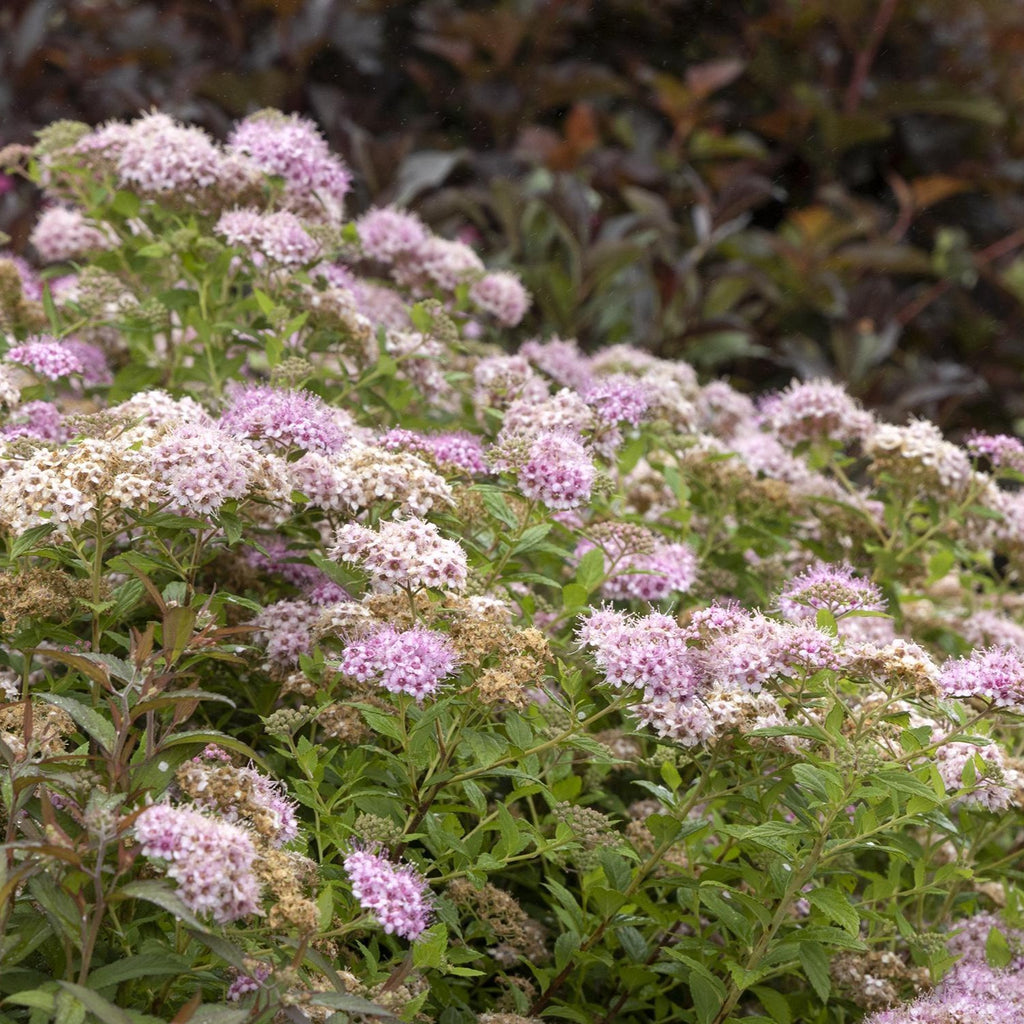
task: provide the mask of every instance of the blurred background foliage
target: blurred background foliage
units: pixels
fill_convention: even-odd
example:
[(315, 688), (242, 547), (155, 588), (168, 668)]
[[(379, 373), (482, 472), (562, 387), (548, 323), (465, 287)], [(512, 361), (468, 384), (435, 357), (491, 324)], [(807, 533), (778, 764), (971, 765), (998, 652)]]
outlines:
[[(34, 130), (59, 117), (96, 122), (155, 106), (223, 135), (233, 117), (270, 105), (314, 117), (360, 177), (351, 212), (392, 200), (412, 207), (437, 229), (479, 245), (494, 264), (518, 267), (538, 299), (524, 332), (577, 336), (586, 347), (629, 341), (757, 390), (799, 376), (830, 375), (891, 417), (925, 414), (950, 429), (1014, 427), (1024, 416), (1024, 0), (170, 0), (6, 0), (0, 7), (0, 144), (30, 140)], [(34, 197), (26, 188), (4, 181), (0, 225), (22, 246)]]

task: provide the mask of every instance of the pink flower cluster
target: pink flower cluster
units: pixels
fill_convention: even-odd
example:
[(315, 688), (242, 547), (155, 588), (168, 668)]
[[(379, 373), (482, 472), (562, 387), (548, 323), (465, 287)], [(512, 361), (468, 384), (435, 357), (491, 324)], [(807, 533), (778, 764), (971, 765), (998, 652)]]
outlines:
[(483, 444), (477, 436), (463, 432), (455, 432), (427, 435), (401, 428), (391, 429), (380, 438), (380, 446), (388, 450), (403, 450), (429, 456), (437, 465), (446, 469), (473, 475), (486, 473), (488, 468), (484, 456)]
[(309, 601), (294, 601), (282, 600), (266, 606), (251, 623), (256, 629), (256, 639), (263, 643), (269, 661), (276, 664), (297, 665), (300, 655), (311, 653), (312, 645), (312, 630), (321, 617), (321, 608)]
[(258, 912), (260, 903), (260, 884), (252, 869), (256, 852), (248, 833), (242, 827), (190, 810), (158, 803), (144, 810), (136, 820), (135, 831), (144, 856), (168, 861), (167, 876), (178, 884), (178, 894), (189, 909), (198, 914), (211, 914), (217, 923), (227, 923)]
[(596, 610), (583, 620), (576, 634), (581, 643), (594, 649), (594, 661), (610, 686), (632, 686), (643, 691), (642, 701), (635, 710), (642, 723), (651, 725), (657, 733), (690, 745), (706, 741), (747, 717), (782, 722), (781, 711), (774, 697), (760, 692), (768, 681), (778, 677), (798, 677), (840, 667), (834, 639), (811, 625), (783, 623), (730, 606), (713, 606), (693, 618), (687, 627), (680, 626), (673, 617), (658, 613), (636, 618), (608, 609)]
[(586, 402), (594, 408), (600, 420), (610, 425), (626, 422), (633, 426), (638, 426), (645, 416), (649, 408), (651, 395), (649, 386), (636, 378), (625, 374), (613, 374), (605, 377), (599, 377), (583, 391), (582, 396)]
[(991, 435), (976, 433), (968, 439), (966, 447), (973, 455), (986, 458), (994, 469), (1007, 469), (1024, 474), (1024, 443), (1018, 438), (1003, 434)]
[(44, 263), (52, 263), (78, 259), (95, 252), (111, 249), (117, 244), (117, 239), (109, 227), (97, 224), (87, 219), (81, 211), (60, 206), (52, 206), (41, 213), (28, 239)]
[(432, 913), (429, 887), (417, 870), (411, 865), (396, 865), (376, 849), (356, 848), (346, 856), (343, 863), (351, 884), (353, 893), (363, 909), (374, 915), (386, 933), (414, 940), (427, 928)]
[(216, 512), (227, 499), (241, 499), (247, 492), (250, 481), (240, 443), (221, 431), (200, 426), (180, 427), (153, 451), (153, 467), (179, 508), (188, 513), (204, 515)]
[(942, 666), (939, 682), (944, 694), (964, 698), (978, 697), (990, 700), (995, 706), (1012, 708), (1018, 711), (1024, 711), (1024, 661), (1018, 651), (1010, 647), (1003, 646), (977, 650), (967, 657), (947, 660)]
[[(965, 742), (951, 742), (940, 745), (934, 752), (934, 762), (949, 794), (966, 788), (968, 792), (963, 798), (964, 804), (992, 811), (1007, 809), (1013, 801), (1015, 784), (1021, 780), (1020, 774), (1008, 766), (1002, 749), (997, 743), (991, 742), (981, 745)], [(973, 772), (973, 782), (965, 772), (969, 762)]]
[(401, 631), (387, 624), (346, 647), (340, 666), (341, 671), (361, 682), (373, 679), (391, 693), (407, 693), (420, 701), (436, 692), (442, 680), (452, 674), (457, 665), (457, 656), (450, 642), (444, 634), (418, 627)]
[(502, 271), (488, 273), (474, 250), (463, 242), (450, 240), (434, 235), (418, 217), (392, 207), (372, 208), (357, 221), (356, 225), (363, 251), (369, 258), (386, 265), (397, 282), (419, 293), (427, 293), (434, 288), (452, 295), (460, 285), (469, 285), (469, 299), (480, 310), (492, 316), (503, 326), (514, 326), (521, 321), (530, 305), (530, 296), (516, 275)]
[(358, 563), (369, 573), (373, 588), (383, 593), (405, 588), (416, 591), (422, 588), (460, 591), (465, 588), (468, 571), (466, 555), (458, 542), (444, 538), (434, 524), (420, 519), (382, 521), (377, 532), (354, 523), (346, 524), (338, 530), (335, 544), (329, 553), (331, 557), (341, 561)]
[[(648, 533), (649, 550), (633, 551), (624, 548), (624, 540), (613, 536), (602, 538), (601, 546), (606, 556), (607, 569), (611, 574), (601, 587), (600, 594), (610, 600), (638, 600), (652, 602), (663, 600), (673, 593), (684, 593), (691, 589), (697, 578), (697, 556), (687, 544), (667, 542)], [(577, 546), (574, 556), (578, 559), (595, 546), (590, 540), (583, 540)]]
[(258, 266), (264, 259), (283, 266), (298, 266), (314, 262), (320, 255), (320, 245), (305, 229), (295, 214), (287, 210), (265, 214), (251, 207), (224, 212), (213, 229), (231, 245), (246, 250)]
[(329, 453), (339, 451), (347, 443), (348, 435), (338, 422), (337, 410), (331, 409), (317, 396), (304, 391), (255, 385), (235, 387), (229, 390), (229, 402), (220, 419), (220, 427), (228, 433), (251, 440), (266, 450), (291, 449)]
[(66, 343), (44, 336), (38, 336), (12, 348), (6, 354), (7, 360), (27, 367), (39, 376), (55, 382), (63, 377), (84, 374), (85, 366), (80, 353)]
[[(281, 783), (260, 772), (250, 764), (246, 767), (234, 769), (237, 778), (244, 781), (249, 787), (249, 798), (267, 811), (273, 824), (274, 832), (271, 838), (274, 846), (281, 846), (296, 838), (299, 832), (296, 803), (285, 795), (284, 787)], [(192, 760), (198, 764), (209, 762), (220, 763), (230, 763), (230, 756), (223, 750), (212, 743)], [(213, 802), (205, 804), (200, 797), (196, 800), (198, 808), (213, 811), (218, 809), (224, 821), (235, 822), (238, 816), (232, 808), (225, 808)]]
[(245, 159), (265, 173), (284, 179), (284, 205), (303, 216), (339, 222), (342, 216), (343, 202), (351, 184), (351, 175), (342, 161), (331, 152), (326, 141), (311, 121), (294, 114), (289, 116), (274, 110), (264, 110), (246, 118), (235, 126), (228, 138), (227, 151)]
[[(934, 989), (910, 1002), (873, 1013), (864, 1019), (864, 1024), (1015, 1024), (1024, 1019), (1024, 934), (1018, 929), (1009, 929), (993, 914), (980, 914), (959, 924), (962, 930), (951, 938), (947, 945), (951, 953), (962, 958)], [(985, 950), (988, 937), (993, 929), (1002, 932), (1012, 953), (1011, 962), (1003, 969), (992, 968), (987, 963)]]
[(589, 499), (596, 474), (593, 462), (580, 440), (568, 434), (550, 432), (539, 434), (530, 444), (526, 460), (518, 471), (519, 488), (526, 497), (536, 500), (553, 509), (569, 509), (578, 507)]
[(766, 424), (782, 442), (792, 446), (804, 441), (831, 441), (844, 442), (860, 440), (870, 431), (874, 422), (872, 415), (862, 409), (842, 386), (826, 380), (817, 380), (808, 382), (794, 382), (786, 389), (762, 403), (761, 413)]

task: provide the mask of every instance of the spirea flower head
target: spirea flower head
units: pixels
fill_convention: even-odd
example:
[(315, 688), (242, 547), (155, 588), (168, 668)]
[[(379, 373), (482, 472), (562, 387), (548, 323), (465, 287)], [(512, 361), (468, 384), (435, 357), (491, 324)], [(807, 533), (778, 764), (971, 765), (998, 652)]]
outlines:
[(313, 643), (312, 632), (320, 617), (323, 609), (309, 601), (285, 601), (276, 602), (265, 607), (250, 624), (256, 629), (255, 639), (264, 646), (269, 662), (274, 665), (297, 665), (301, 655), (310, 653)]
[(781, 441), (791, 446), (803, 441), (829, 440), (843, 442), (861, 439), (871, 428), (874, 422), (871, 414), (862, 409), (842, 386), (826, 380), (816, 380), (807, 382), (793, 382), (783, 391), (761, 404), (761, 411), (765, 424)]
[(396, 865), (375, 848), (356, 848), (346, 855), (343, 863), (355, 896), (363, 909), (373, 915), (387, 934), (395, 934), (410, 941), (416, 939), (428, 926), (432, 912), (429, 886), (413, 865)]
[(506, 272), (492, 272), (486, 274), (473, 283), (469, 291), (469, 298), (477, 307), (492, 315), (504, 326), (513, 327), (520, 323), (528, 310), (531, 300), (529, 294), (516, 275)]
[(824, 609), (831, 612), (837, 619), (854, 611), (884, 611), (886, 606), (880, 589), (870, 581), (856, 577), (851, 566), (818, 562), (792, 579), (779, 595), (779, 606), (783, 616), (792, 621), (814, 617), (817, 611)]
[(335, 414), (319, 397), (304, 391), (256, 385), (234, 387), (229, 390), (229, 403), (221, 416), (220, 425), (225, 432), (252, 440), (257, 446), (268, 449), (297, 449), (327, 453), (338, 452), (347, 442), (346, 432), (342, 429)]
[(685, 633), (671, 616), (658, 613), (640, 617), (632, 617), (605, 609), (595, 611), (582, 620), (577, 630), (578, 641), (593, 649), (594, 661), (612, 687), (632, 686), (643, 691), (646, 700), (653, 701), (668, 698), (683, 700), (692, 696), (703, 681), (703, 670), (696, 651), (688, 646)]
[(406, 451), (389, 451), (381, 447), (354, 443), (332, 457), (311, 452), (287, 466), (293, 489), (302, 493), (315, 507), (352, 513), (391, 503), (397, 505), (400, 511), (420, 515), (452, 504), (452, 492), (446, 481), (422, 459)]
[(969, 657), (948, 660), (942, 665), (939, 680), (940, 689), (947, 695), (964, 698), (978, 697), (990, 700), (995, 706), (1012, 708), (1018, 711), (1024, 711), (1024, 660), (1018, 650), (1004, 646), (974, 651)]
[(465, 552), (457, 542), (443, 537), (435, 525), (420, 519), (382, 521), (377, 532), (357, 524), (347, 524), (338, 530), (335, 544), (329, 552), (330, 557), (343, 561), (358, 563), (369, 573), (374, 590), (385, 593), (404, 588), (416, 590), (423, 588), (460, 591), (465, 588), (468, 570)]
[(910, 484), (929, 494), (942, 498), (956, 497), (966, 491), (971, 479), (971, 465), (966, 453), (960, 448), (944, 439), (938, 427), (930, 421), (918, 419), (905, 426), (883, 424), (875, 427), (865, 439), (864, 451), (872, 460), (870, 469), (873, 474), (888, 474), (903, 484)]
[(552, 338), (545, 342), (534, 339), (523, 343), (519, 349), (519, 356), (527, 358), (532, 365), (546, 374), (559, 384), (583, 392), (591, 383), (594, 376), (587, 358), (580, 352), (577, 342), (571, 339)]
[(981, 962), (972, 960), (955, 966), (939, 985), (926, 994), (910, 1002), (873, 1013), (864, 1019), (864, 1024), (1014, 1024), (1024, 1018), (1024, 972), (1017, 970), (996, 970)]
[[(1002, 748), (995, 742), (977, 744), (958, 741), (939, 745), (933, 755), (933, 760), (949, 794), (967, 788), (967, 793), (961, 800), (967, 805), (993, 811), (1005, 810), (1013, 802), (1014, 791), (1021, 782), (1020, 773), (1008, 766)], [(965, 774), (969, 762), (971, 771)]]
[(52, 263), (78, 259), (93, 253), (113, 248), (117, 243), (116, 237), (108, 226), (89, 221), (81, 211), (58, 206), (53, 206), (43, 211), (37, 220), (29, 237), (30, 242), (44, 263)]
[(430, 236), (429, 230), (416, 215), (390, 207), (370, 209), (356, 221), (356, 228), (363, 250), (370, 258), (383, 262), (390, 263), (415, 252)]
[(85, 368), (81, 353), (65, 343), (46, 336), (38, 336), (8, 350), (5, 358), (10, 362), (17, 363), (30, 369), (39, 376), (54, 381), (64, 377), (84, 374)]
[(435, 693), (443, 679), (451, 675), (457, 664), (456, 652), (445, 634), (419, 627), (401, 631), (387, 624), (347, 646), (340, 664), (341, 671), (361, 682), (374, 680), (391, 693), (406, 693), (421, 701), (424, 697)]
[(479, 360), (473, 371), (475, 385), (474, 404), (480, 409), (502, 409), (519, 399), (531, 405), (548, 397), (549, 391), (547, 384), (535, 373), (525, 358), (520, 355), (495, 355)]
[(542, 433), (531, 441), (525, 462), (518, 470), (518, 486), (526, 497), (536, 500), (553, 509), (569, 509), (577, 507), (589, 499), (596, 473), (593, 461), (580, 441), (571, 435), (558, 433)]
[[(641, 600), (651, 602), (662, 600), (674, 592), (684, 593), (694, 585), (697, 573), (697, 557), (687, 544), (666, 542), (648, 530), (625, 523), (600, 524), (603, 529), (595, 530), (596, 537), (605, 553), (606, 567), (612, 574), (601, 586), (601, 596), (611, 600)], [(584, 539), (577, 546), (575, 554), (578, 559), (596, 545)]]
[(299, 832), (295, 802), (288, 798), (281, 784), (260, 772), (252, 765), (236, 768), (224, 751), (215, 746), (208, 746), (201, 754), (181, 766), (175, 776), (178, 786), (200, 809), (213, 812), (222, 820), (246, 825), (273, 847), (279, 847), (295, 838)]
[(0, 252), (0, 259), (6, 260), (13, 264), (17, 272), (21, 285), (22, 292), (25, 298), (31, 301), (41, 301), (43, 297), (43, 283), (36, 269), (23, 258), (12, 252)]
[(1024, 443), (1019, 438), (1003, 434), (991, 435), (975, 433), (967, 440), (966, 447), (973, 456), (986, 458), (994, 470), (1009, 469), (1024, 474)]
[(1007, 966), (1012, 970), (1024, 970), (1024, 929), (1010, 927), (996, 914), (984, 912), (974, 914), (972, 917), (955, 921), (952, 926), (952, 932), (946, 944), (947, 948), (951, 954), (960, 958), (962, 963), (985, 963), (987, 959), (986, 949), (991, 931), (995, 929), (1002, 933), (1013, 958)]
[(147, 114), (128, 125), (110, 126), (82, 139), (75, 147), (77, 152), (101, 153), (114, 161), (120, 184), (146, 198), (168, 200), (176, 204), (205, 208), (231, 198), (250, 187), (255, 176), (253, 168), (234, 156), (226, 155), (201, 128), (181, 124), (165, 114), (155, 112)]
[(312, 262), (320, 256), (320, 244), (305, 229), (297, 217), (288, 210), (271, 213), (263, 213), (251, 208), (242, 208), (223, 213), (213, 229), (231, 245), (249, 251), (256, 263), (261, 263), (263, 258), (277, 264), (295, 266)]
[(466, 432), (457, 432), (427, 435), (395, 427), (380, 438), (380, 446), (391, 451), (404, 450), (430, 457), (436, 464), (444, 469), (473, 475), (486, 473), (488, 468), (485, 460), (483, 445), (479, 438)]
[(476, 252), (466, 244), (430, 235), (426, 240), (420, 243), (396, 277), (400, 282), (413, 284), (424, 278), (442, 291), (453, 292), (461, 284), (470, 282), (485, 273), (485, 267)]
[(227, 499), (241, 499), (249, 489), (250, 477), (247, 466), (252, 464), (252, 450), (223, 431), (202, 427), (180, 427), (153, 450), (154, 471), (178, 506), (188, 513), (205, 514), (216, 512)]
[(283, 203), (290, 209), (303, 216), (337, 222), (341, 219), (344, 199), (351, 186), (351, 175), (342, 160), (330, 151), (326, 141), (312, 122), (298, 115), (286, 115), (274, 110), (265, 110), (249, 116), (237, 124), (228, 137), (227, 150), (244, 158), (265, 173), (284, 179)]
[(60, 442), (68, 439), (68, 431), (63, 422), (63, 418), (57, 406), (52, 403), (44, 401), (35, 401), (25, 403), (18, 407), (10, 422), (2, 429), (3, 436), (9, 438), (28, 437), (43, 441)]
[(167, 861), (166, 875), (178, 884), (178, 896), (195, 914), (211, 914), (216, 923), (228, 923), (259, 911), (260, 884), (253, 870), (256, 851), (249, 834), (242, 827), (190, 810), (158, 803), (144, 810), (136, 820), (135, 830), (143, 855)]
[(644, 382), (625, 374), (614, 374), (598, 378), (583, 392), (583, 397), (587, 403), (595, 409), (598, 418), (604, 423), (613, 425), (623, 421), (637, 427), (647, 412), (650, 402), (650, 391)]
[(714, 633), (703, 652), (704, 667), (708, 677), (727, 689), (758, 691), (773, 677), (810, 675), (821, 669), (839, 667), (835, 639), (808, 622), (796, 624), (778, 622), (758, 613), (748, 614), (733, 628)]
[(695, 403), (700, 420), (701, 428), (723, 439), (729, 439), (741, 432), (749, 432), (753, 430), (756, 419), (756, 406), (750, 397), (736, 390), (727, 382), (722, 379), (710, 382), (701, 389)]

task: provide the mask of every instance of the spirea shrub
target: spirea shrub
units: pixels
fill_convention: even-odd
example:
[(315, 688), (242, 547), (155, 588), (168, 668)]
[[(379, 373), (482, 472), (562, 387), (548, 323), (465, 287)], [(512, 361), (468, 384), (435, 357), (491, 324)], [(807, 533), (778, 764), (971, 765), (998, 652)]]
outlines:
[(795, 381), (780, 394), (750, 395), (624, 344), (588, 355), (572, 339), (514, 337), (530, 298), (516, 277), (394, 207), (346, 218), (350, 174), (309, 122), (267, 111), (236, 124), (225, 144), (159, 113), (96, 128), (58, 124), (18, 167), (47, 199), (29, 256), (0, 256), (0, 759), (0, 1022), (317, 1022), (797, 1024), (1017, 1021), (1021, 1012), (1024, 656), (1022, 443), (979, 435), (959, 446), (930, 422), (882, 423), (833, 381)]

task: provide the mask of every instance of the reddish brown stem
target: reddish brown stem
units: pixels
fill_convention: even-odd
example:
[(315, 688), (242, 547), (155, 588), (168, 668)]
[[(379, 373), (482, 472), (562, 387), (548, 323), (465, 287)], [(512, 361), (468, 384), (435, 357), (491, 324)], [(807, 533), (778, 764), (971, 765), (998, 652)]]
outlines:
[(898, 0), (881, 0), (865, 46), (857, 53), (852, 74), (843, 100), (843, 112), (848, 115), (856, 112), (860, 104), (864, 87), (884, 36), (894, 15)]

